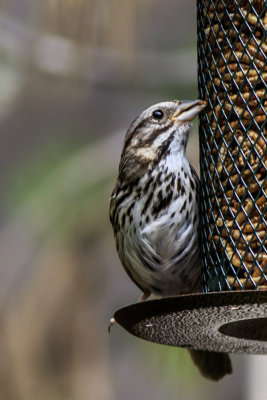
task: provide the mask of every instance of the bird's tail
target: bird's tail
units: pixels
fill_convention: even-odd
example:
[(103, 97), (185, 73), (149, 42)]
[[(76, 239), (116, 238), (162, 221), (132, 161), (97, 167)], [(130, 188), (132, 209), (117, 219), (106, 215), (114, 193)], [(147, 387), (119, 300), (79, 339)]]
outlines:
[(200, 371), (204, 377), (212, 380), (217, 381), (221, 379), (227, 374), (232, 374), (232, 368), (231, 361), (228, 354), (223, 353), (211, 352), (195, 350), (189, 350), (189, 352), (193, 361)]

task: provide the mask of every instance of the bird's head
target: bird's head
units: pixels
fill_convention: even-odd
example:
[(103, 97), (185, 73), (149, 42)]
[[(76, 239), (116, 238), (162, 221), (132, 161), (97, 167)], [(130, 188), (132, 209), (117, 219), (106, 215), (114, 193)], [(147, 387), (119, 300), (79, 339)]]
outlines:
[(201, 100), (189, 101), (179, 101), (175, 100), (158, 103), (152, 106), (143, 111), (131, 124), (126, 134), (120, 164), (120, 176), (134, 177), (142, 174), (149, 164), (153, 169), (153, 165), (171, 153), (185, 152), (191, 125), (193, 120), (206, 106), (206, 102)]
[(163, 148), (168, 148), (172, 142), (177, 149), (185, 150), (187, 144), (188, 136), (193, 119), (206, 107), (206, 102), (201, 100), (189, 101), (181, 101), (176, 100), (158, 103), (146, 109), (133, 121), (128, 130), (125, 138), (124, 149), (125, 154), (129, 151), (144, 160), (152, 160), (158, 157)]

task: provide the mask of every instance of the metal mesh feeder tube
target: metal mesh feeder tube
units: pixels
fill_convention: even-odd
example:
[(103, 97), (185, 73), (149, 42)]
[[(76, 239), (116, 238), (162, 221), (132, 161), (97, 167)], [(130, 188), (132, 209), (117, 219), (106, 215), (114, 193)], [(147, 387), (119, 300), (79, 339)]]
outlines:
[(266, 4), (263, 0), (239, 1), (220, 1), (198, 0), (198, 45), (199, 89), (200, 97), (208, 102), (207, 110), (201, 118), (200, 125), (201, 192), (202, 238), (202, 254), (205, 291), (238, 290), (256, 289), (267, 290), (267, 285), (267, 129), (266, 125), (267, 107), (267, 62), (267, 44), (266, 40), (267, 14)]

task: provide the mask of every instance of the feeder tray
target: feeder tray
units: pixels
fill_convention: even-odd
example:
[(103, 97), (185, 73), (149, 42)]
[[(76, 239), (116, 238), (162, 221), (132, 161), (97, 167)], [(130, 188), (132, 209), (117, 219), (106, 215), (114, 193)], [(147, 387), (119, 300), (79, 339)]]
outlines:
[(232, 353), (267, 354), (267, 291), (258, 291), (205, 293), (172, 297), (138, 303), (128, 306), (117, 311), (114, 316), (116, 321), (129, 332), (138, 337), (155, 343), (201, 350)]

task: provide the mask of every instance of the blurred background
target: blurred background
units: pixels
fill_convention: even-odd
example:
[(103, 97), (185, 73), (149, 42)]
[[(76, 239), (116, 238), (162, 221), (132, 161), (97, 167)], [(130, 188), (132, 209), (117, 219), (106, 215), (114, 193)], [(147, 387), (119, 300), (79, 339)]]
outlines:
[[(200, 377), (186, 351), (147, 343), (133, 337), (116, 325), (109, 336), (106, 329), (114, 310), (137, 301), (140, 293), (123, 271), (116, 253), (108, 213), (110, 194), (115, 181), (124, 135), (131, 121), (146, 107), (156, 102), (169, 99), (197, 99), (196, 27), (195, 2), (183, 0), (45, 0), (2, 0), (0, 4), (0, 215), (1, 221), (0, 236), (1, 268), (0, 291), (0, 398), (6, 400), (73, 399), (78, 400), (193, 399), (263, 399), (260, 389), (266, 364), (263, 357), (233, 356), (234, 374), (216, 385)], [(198, 169), (198, 145), (196, 123), (189, 142), (188, 155), (193, 165)]]

